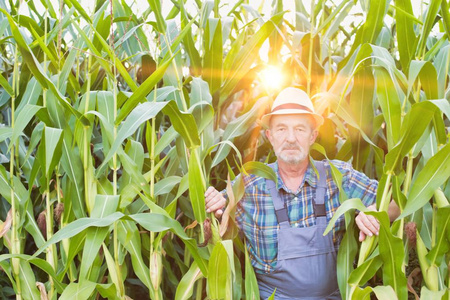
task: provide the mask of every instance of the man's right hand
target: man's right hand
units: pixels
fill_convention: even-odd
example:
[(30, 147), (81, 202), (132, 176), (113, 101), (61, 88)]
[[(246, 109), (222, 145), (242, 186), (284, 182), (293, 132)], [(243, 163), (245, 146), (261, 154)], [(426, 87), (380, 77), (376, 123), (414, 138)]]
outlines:
[(214, 188), (214, 187), (210, 186), (206, 191), (204, 197), (205, 195), (205, 200), (206, 210), (208, 213), (213, 212), (217, 218), (221, 216), (223, 214), (226, 203), (226, 200), (221, 193)]

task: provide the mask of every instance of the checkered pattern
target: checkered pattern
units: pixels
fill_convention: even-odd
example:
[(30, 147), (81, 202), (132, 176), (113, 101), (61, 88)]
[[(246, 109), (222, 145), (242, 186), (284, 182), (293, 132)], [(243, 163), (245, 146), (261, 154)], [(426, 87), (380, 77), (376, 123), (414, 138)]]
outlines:
[[(272, 200), (264, 178), (251, 174), (244, 175), (245, 193), (237, 206), (236, 219), (238, 225), (243, 232), (247, 240), (247, 247), (255, 270), (260, 273), (272, 271), (276, 265), (277, 247), (277, 235), (278, 225)], [(278, 172), (278, 165), (275, 163), (278, 179), (278, 188), (282, 197), (286, 204), (290, 221), (291, 227), (307, 227), (315, 224), (312, 200), (315, 195), (315, 190), (318, 180), (316, 173), (310, 163), (308, 167), (303, 182), (298, 190), (294, 192), (289, 190), (284, 184)], [(355, 171), (349, 163), (333, 160), (332, 164), (343, 174), (342, 187), (349, 198), (360, 198), (366, 207), (376, 202), (377, 181), (369, 179), (365, 174)], [(339, 191), (332, 178), (329, 161), (324, 160), (327, 176), (327, 191), (325, 197), (325, 202), (328, 222), (339, 206)], [(333, 237), (336, 244), (340, 242), (340, 236), (345, 227), (342, 216), (333, 229)]]

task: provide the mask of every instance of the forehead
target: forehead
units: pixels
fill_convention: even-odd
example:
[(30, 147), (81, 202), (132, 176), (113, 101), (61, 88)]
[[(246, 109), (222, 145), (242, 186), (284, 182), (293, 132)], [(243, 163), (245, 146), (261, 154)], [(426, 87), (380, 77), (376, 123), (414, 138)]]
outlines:
[(310, 118), (311, 118), (309, 115), (305, 114), (299, 114), (291, 115), (287, 114), (289, 115), (275, 115), (271, 116), (270, 123), (271, 127), (284, 125), (287, 126), (311, 126)]

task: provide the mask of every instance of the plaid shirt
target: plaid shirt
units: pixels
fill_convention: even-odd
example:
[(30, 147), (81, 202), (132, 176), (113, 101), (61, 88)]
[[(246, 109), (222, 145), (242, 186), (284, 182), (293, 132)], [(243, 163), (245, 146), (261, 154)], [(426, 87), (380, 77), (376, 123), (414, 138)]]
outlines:
[[(266, 185), (266, 179), (255, 175), (243, 175), (245, 190), (243, 198), (238, 202), (236, 213), (236, 221), (239, 227), (243, 232), (247, 240), (247, 249), (256, 272), (263, 273), (271, 272), (276, 265), (277, 249), (277, 237), (278, 225), (272, 200)], [(283, 182), (278, 171), (278, 166), (276, 162), (275, 167), (278, 178), (278, 188), (282, 197), (286, 204), (291, 226), (296, 227), (306, 227), (315, 225), (315, 220), (312, 202), (314, 196), (318, 178), (310, 163), (308, 167), (302, 183), (297, 191), (290, 191)], [(349, 198), (360, 198), (366, 207), (376, 202), (376, 194), (378, 182), (370, 179), (364, 174), (354, 170), (351, 164), (333, 159), (332, 164), (343, 174), (342, 185), (345, 192)], [(327, 176), (327, 191), (325, 197), (325, 203), (328, 222), (340, 205), (339, 198), (339, 191), (332, 178), (329, 162), (324, 160)], [(333, 232), (334, 243), (339, 244), (341, 234), (345, 228), (343, 216), (336, 222)]]

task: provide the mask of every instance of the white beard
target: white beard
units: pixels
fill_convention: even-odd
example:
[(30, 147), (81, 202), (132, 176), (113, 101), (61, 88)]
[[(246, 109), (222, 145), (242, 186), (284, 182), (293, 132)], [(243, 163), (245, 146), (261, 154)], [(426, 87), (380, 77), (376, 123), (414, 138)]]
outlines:
[[(307, 153), (301, 147), (294, 144), (295, 145), (288, 145), (290, 144), (283, 146), (280, 150), (275, 152), (276, 157), (286, 163), (291, 164), (295, 164), (293, 165), (299, 164), (304, 161), (307, 157)], [(283, 150), (287, 150), (289, 149), (294, 149), (298, 151), (298, 154), (294, 155), (293, 154), (291, 155), (283, 153)]]

